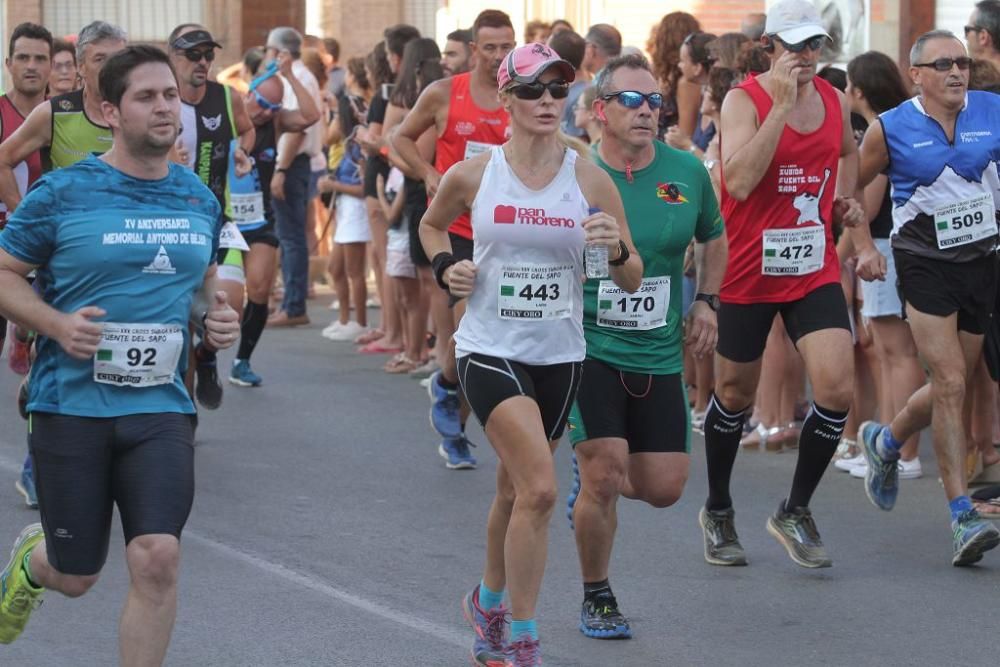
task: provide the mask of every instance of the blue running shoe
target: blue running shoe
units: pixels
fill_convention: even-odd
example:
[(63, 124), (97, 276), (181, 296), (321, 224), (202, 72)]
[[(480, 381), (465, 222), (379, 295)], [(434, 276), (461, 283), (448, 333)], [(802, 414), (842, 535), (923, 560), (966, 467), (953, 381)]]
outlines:
[(628, 621), (619, 610), (614, 595), (608, 589), (585, 599), (581, 609), (581, 617), (579, 629), (585, 636), (598, 639), (626, 639), (632, 637), (630, 626)]
[(971, 565), (981, 560), (985, 552), (1000, 545), (1000, 530), (984, 519), (974, 509), (961, 513), (958, 519), (952, 522), (954, 555), (951, 563), (955, 566), (966, 566)]
[(898, 468), (899, 452), (896, 452), (894, 457), (883, 458), (879, 453), (878, 442), (883, 436), (884, 427), (879, 423), (872, 421), (865, 421), (859, 429), (859, 438), (868, 465), (865, 480), (865, 491), (870, 502), (880, 509), (887, 511), (893, 509), (898, 493)]
[(256, 387), (262, 385), (262, 378), (254, 372), (251, 368), (249, 360), (235, 360), (229, 379), (230, 383), (238, 386), (247, 387)]
[(24, 498), (27, 506), (32, 509), (38, 509), (38, 503), (36, 490), (30, 456), (25, 460), (21, 475), (19, 480), (15, 482), (15, 486)]
[(573, 473), (573, 481), (567, 499), (567, 510), (566, 514), (571, 530), (575, 530), (574, 517), (574, 511), (575, 503), (579, 495), (581, 488), (581, 480), (578, 461), (574, 451), (571, 455), (572, 459)]
[(479, 585), (463, 598), (462, 606), (463, 616), (475, 632), (476, 636), (472, 650), (472, 656), (474, 664), (484, 667), (507, 667), (508, 663), (505, 654), (507, 626), (509, 622), (508, 610), (503, 606), (485, 611), (479, 606), (478, 599)]
[(507, 654), (508, 662), (505, 664), (509, 667), (539, 667), (543, 664), (541, 655), (540, 642), (527, 634), (523, 634), (507, 645)]
[(441, 457), (446, 460), (446, 467), (453, 470), (468, 469), (475, 469), (477, 464), (475, 457), (471, 454), (470, 447), (474, 445), (463, 435), (458, 438), (446, 439), (439, 445), (438, 451)]
[(429, 379), (428, 392), (432, 402), (430, 413), (430, 421), (433, 428), (445, 439), (455, 439), (460, 437), (462, 433), (459, 411), (460, 404), (457, 390), (450, 390), (441, 386), (439, 382), (442, 373), (438, 369)]

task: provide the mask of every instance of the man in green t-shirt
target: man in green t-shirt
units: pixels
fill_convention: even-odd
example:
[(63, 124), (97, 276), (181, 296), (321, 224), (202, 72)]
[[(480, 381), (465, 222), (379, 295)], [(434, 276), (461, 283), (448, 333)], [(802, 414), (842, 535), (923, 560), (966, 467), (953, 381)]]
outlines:
[[(569, 421), (579, 480), (569, 498), (569, 517), (574, 522), (585, 592), (579, 628), (586, 636), (603, 639), (631, 637), (631, 627), (618, 608), (607, 577), (616, 524), (616, 503), (619, 496), (642, 500), (655, 507), (668, 507), (680, 498), (689, 470), (690, 416), (682, 379), (684, 333), (697, 356), (713, 353), (717, 332), (718, 291), (726, 268), (728, 245), (717, 201), (706, 168), (694, 157), (654, 140), (662, 97), (647, 62), (639, 56), (624, 56), (610, 60), (594, 83), (598, 90), (593, 110), (604, 126), (603, 139), (593, 152), (593, 159), (611, 175), (621, 194), (632, 235), (645, 267), (642, 288), (633, 294), (626, 293), (609, 280), (589, 279), (584, 288), (584, 324), (587, 346), (583, 378)], [(696, 243), (699, 294), (686, 316), (681, 312), (683, 259), (693, 237)]]

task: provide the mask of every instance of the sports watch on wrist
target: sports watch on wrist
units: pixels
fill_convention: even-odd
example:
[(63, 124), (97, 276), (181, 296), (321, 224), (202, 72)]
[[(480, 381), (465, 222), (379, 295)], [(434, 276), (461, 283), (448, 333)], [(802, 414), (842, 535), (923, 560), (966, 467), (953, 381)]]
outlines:
[(695, 296), (695, 301), (702, 301), (708, 304), (711, 309), (716, 312), (718, 311), (721, 303), (718, 294), (698, 293)]

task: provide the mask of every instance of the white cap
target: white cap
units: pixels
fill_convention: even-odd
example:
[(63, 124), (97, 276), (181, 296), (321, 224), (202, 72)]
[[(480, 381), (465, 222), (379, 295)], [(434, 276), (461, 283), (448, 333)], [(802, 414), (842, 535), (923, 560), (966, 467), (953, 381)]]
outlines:
[(764, 33), (770, 35), (776, 35), (783, 41), (789, 44), (795, 44), (817, 36), (829, 37), (818, 11), (813, 3), (808, 0), (782, 0), (768, 9)]

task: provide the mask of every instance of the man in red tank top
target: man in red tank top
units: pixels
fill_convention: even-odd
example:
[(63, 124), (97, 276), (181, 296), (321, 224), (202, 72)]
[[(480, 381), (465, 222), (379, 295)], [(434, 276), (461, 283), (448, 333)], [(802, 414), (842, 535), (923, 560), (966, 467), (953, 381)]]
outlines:
[[(51, 33), (43, 26), (31, 23), (23, 23), (15, 27), (10, 37), (7, 65), (13, 87), (7, 94), (0, 96), (0, 144), (20, 127), (30, 112), (45, 101), (45, 93), (51, 71), (51, 55), (53, 40)], [(30, 368), (30, 347), (27, 331), (17, 327), (8, 352), (10, 366), (17, 374), (26, 375)], [(14, 167), (13, 171), (20, 195), (24, 195), (30, 187), (42, 174), (41, 156), (36, 150)], [(30, 455), (25, 461), (20, 478), (16, 482), (16, 487), (29, 507), (38, 507)], [(6, 205), (0, 200), (0, 230), (5, 226), (8, 213)], [(7, 334), (7, 322), (0, 316), (0, 350)]]
[(785, 547), (793, 561), (804, 567), (826, 567), (831, 564), (807, 506), (838, 445), (852, 397), (853, 371), (852, 337), (832, 234), (833, 224), (853, 226), (863, 220), (860, 205), (839, 193), (854, 193), (859, 161), (844, 96), (815, 75), (821, 48), (828, 38), (816, 9), (809, 0), (783, 0), (769, 10), (763, 43), (772, 61), (770, 72), (744, 82), (724, 99), (721, 122), (723, 177), (722, 203), (731, 253), (721, 291), (715, 389), (704, 424), (710, 496), (699, 516), (706, 540), (705, 559), (715, 565), (746, 565), (746, 558), (735, 531), (729, 483), (746, 413), (756, 392), (766, 340), (777, 313), (804, 359), (815, 400), (801, 430), (798, 462), (790, 494), (767, 523), (767, 530)]
[[(475, 65), (469, 72), (435, 82), (425, 90), (398, 129), (392, 140), (393, 146), (399, 154), (425, 182), (428, 196), (433, 198), (443, 174), (455, 164), (505, 142), (509, 135), (509, 118), (499, 99), (497, 87), (497, 72), (505, 57), (515, 47), (515, 34), (509, 15), (497, 10), (485, 10), (474, 20), (472, 46)], [(432, 312), (437, 330), (440, 370), (430, 377), (431, 422), (443, 441), (439, 450), (447, 460), (449, 469), (476, 467), (463, 431), (469, 408), (459, 399), (455, 350), (452, 337), (465, 310), (465, 300), (449, 304), (447, 292), (432, 289)], [(456, 218), (449, 230), (454, 256), (460, 260), (473, 260), (473, 235), (468, 213)], [(416, 142), (422, 134), (435, 127), (438, 135), (434, 165), (421, 157)]]

